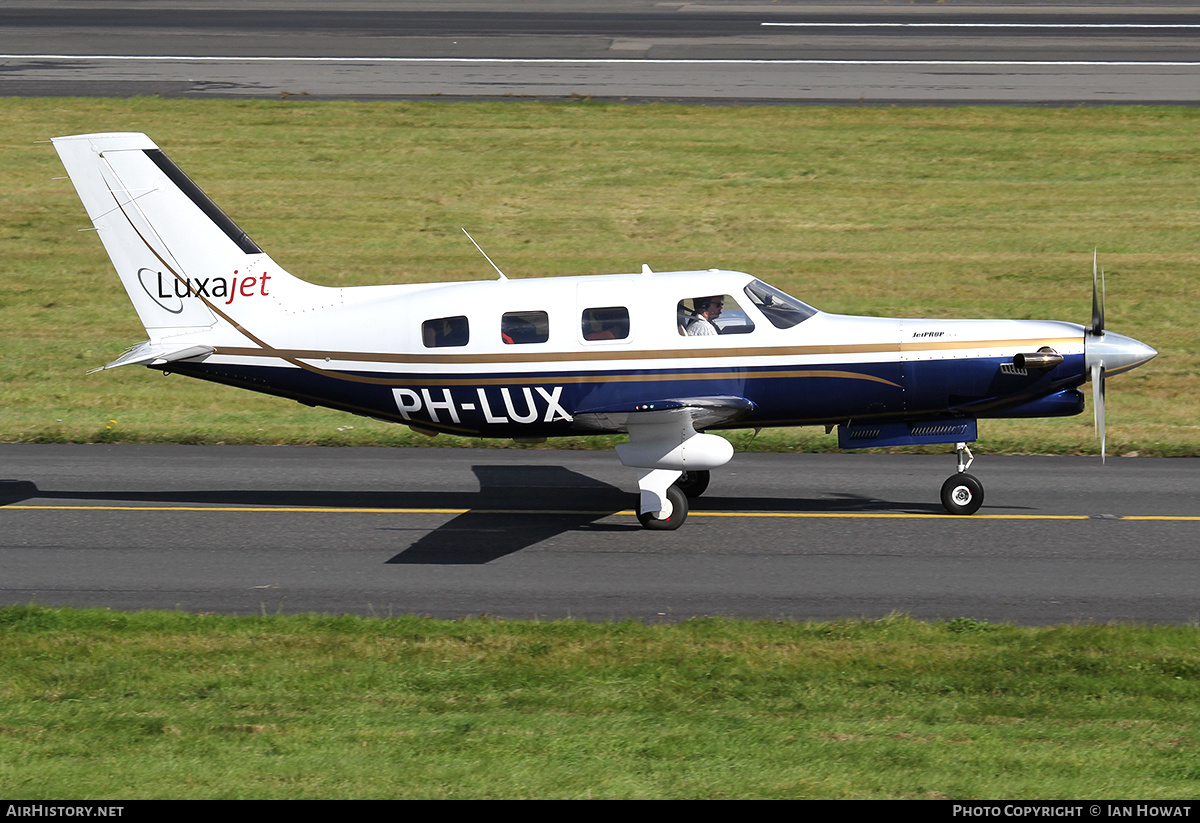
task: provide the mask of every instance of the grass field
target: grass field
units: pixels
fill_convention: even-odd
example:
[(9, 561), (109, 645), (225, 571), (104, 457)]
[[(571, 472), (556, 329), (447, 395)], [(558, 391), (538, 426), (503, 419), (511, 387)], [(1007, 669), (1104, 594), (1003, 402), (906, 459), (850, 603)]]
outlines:
[(962, 619), (927, 625), (903, 618), (806, 624), (705, 619), (673, 625), (609, 623), (295, 617), (236, 618), (151, 612), (135, 614), (16, 607), (0, 611), (0, 792), (7, 800), (175, 798), (867, 798), (1196, 800), (1200, 795), (1200, 650), (1195, 627), (1074, 626), (1023, 629)]
[[(511, 277), (535, 276), (717, 267), (747, 270), (827, 311), (895, 316), (1052, 318), (1089, 323), (1092, 250), (1099, 247), (1108, 282), (1108, 327), (1155, 345), (1159, 359), (1109, 383), (1109, 452), (1166, 455), (1200, 455), (1197, 265), (1200, 261), (1200, 111), (1193, 109), (843, 108), (627, 106), (599, 104), (246, 101), (0, 99), (6, 136), (0, 148), (3, 272), (0, 290), (0, 379), (4, 384), (0, 439), (15, 441), (108, 441), (363, 444), (425, 444), (406, 429), (135, 368), (84, 376), (145, 337), (94, 234), (64, 173), (46, 139), (60, 134), (115, 130), (147, 131), (279, 263), (300, 277), (331, 285), (489, 278), (495, 274), (459, 231), (466, 226)], [(980, 452), (1095, 453), (1091, 413), (1064, 420), (982, 422)], [(816, 428), (733, 438), (742, 448), (832, 450), (835, 441)], [(440, 436), (432, 445), (464, 442)]]

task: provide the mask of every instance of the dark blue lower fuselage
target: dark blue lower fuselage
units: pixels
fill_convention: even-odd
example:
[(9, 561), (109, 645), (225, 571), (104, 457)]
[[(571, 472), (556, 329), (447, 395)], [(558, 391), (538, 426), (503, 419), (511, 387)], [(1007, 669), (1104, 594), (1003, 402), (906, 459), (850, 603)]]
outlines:
[(733, 368), (462, 373), (435, 375), (407, 372), (338, 372), (282, 366), (239, 365), (201, 362), (169, 364), (164, 370), (327, 407), (438, 431), (485, 437), (545, 437), (578, 434), (572, 418), (592, 410), (673, 399), (720, 396), (743, 397), (751, 401), (754, 411), (727, 427), (812, 425), (865, 421), (1077, 415), (1083, 408), (1082, 395), (1073, 389), (1084, 382), (1083, 355), (1071, 355), (1051, 371), (1013, 369), (1009, 357)]

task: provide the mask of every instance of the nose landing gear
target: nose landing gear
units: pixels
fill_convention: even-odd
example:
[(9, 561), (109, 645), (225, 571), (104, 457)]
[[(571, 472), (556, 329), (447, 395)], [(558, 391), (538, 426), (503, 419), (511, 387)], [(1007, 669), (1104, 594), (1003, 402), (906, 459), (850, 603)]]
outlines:
[(973, 455), (965, 442), (960, 442), (956, 444), (957, 462), (957, 473), (948, 478), (943, 484), (941, 490), (941, 502), (948, 513), (955, 515), (972, 515), (981, 507), (984, 497), (984, 490), (981, 482), (967, 471), (973, 461)]

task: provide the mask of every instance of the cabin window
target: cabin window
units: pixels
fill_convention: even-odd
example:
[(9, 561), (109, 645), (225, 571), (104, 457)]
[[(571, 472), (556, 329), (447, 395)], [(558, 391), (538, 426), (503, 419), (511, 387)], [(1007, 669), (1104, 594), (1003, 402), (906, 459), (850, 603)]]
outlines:
[(457, 347), (466, 346), (469, 340), (469, 324), (466, 316), (455, 316), (428, 320), (422, 324), (422, 338), (425, 348), (450, 347)]
[(748, 333), (754, 331), (754, 323), (731, 295), (705, 295), (681, 300), (677, 305), (677, 321), (679, 334), (685, 336), (710, 336)]
[(745, 292), (750, 299), (775, 327), (782, 329), (790, 328), (802, 322), (817, 313), (816, 309), (781, 291), (761, 281), (756, 280), (745, 287)]
[(548, 314), (544, 311), (518, 311), (505, 313), (502, 317), (501, 324), (501, 339), (506, 344), (517, 344), (540, 343), (547, 342), (549, 334)]
[(582, 314), (582, 335), (585, 340), (592, 341), (626, 339), (629, 335), (630, 326), (628, 309), (624, 307), (601, 307), (585, 309)]

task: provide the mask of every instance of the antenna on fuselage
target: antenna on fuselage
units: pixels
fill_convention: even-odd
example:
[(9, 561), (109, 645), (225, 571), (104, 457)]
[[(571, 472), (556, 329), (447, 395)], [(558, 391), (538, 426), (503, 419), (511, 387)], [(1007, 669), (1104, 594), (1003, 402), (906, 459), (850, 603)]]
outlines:
[(506, 276), (472, 237), (465, 228), (461, 228), (464, 233), (472, 243), (499, 274), (501, 280), (508, 280)]

